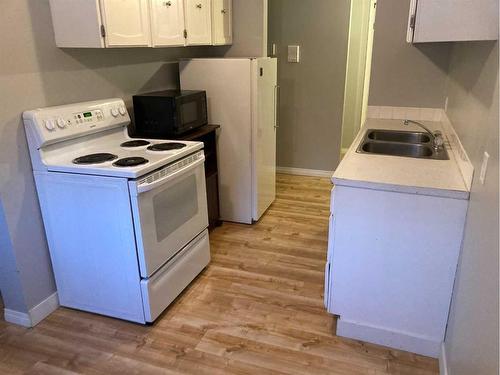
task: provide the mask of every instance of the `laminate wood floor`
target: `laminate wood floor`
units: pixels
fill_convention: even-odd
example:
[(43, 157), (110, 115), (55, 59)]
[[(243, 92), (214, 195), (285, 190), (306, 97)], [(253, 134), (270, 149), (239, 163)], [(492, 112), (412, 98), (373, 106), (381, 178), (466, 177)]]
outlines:
[(338, 337), (333, 334), (336, 319), (325, 312), (322, 301), (324, 264), (326, 257), (330, 183), (328, 179), (278, 175), (278, 198), (258, 224), (251, 226), (227, 223), (211, 233), (212, 261), (209, 266), (152, 326), (144, 326), (64, 308), (59, 309), (33, 329), (25, 329), (0, 321), (0, 374), (68, 374), (77, 373), (100, 374), (364, 374), (438, 374), (437, 360)]

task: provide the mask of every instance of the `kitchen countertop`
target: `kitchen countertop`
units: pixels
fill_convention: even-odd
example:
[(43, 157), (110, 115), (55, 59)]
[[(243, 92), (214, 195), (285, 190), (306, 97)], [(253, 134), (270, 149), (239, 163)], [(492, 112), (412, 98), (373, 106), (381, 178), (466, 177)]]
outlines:
[(335, 185), (356, 187), (416, 194), (445, 197), (459, 199), (468, 199), (470, 193), (460, 171), (454, 154), (451, 150), (448, 141), (450, 136), (441, 122), (421, 121), (433, 131), (440, 130), (445, 138), (449, 160), (434, 160), (372, 154), (361, 154), (356, 151), (367, 129), (382, 129), (408, 131), (424, 131), (419, 127), (413, 124), (405, 127), (402, 120), (376, 119), (367, 119), (366, 123), (359, 133), (333, 175), (332, 181)]

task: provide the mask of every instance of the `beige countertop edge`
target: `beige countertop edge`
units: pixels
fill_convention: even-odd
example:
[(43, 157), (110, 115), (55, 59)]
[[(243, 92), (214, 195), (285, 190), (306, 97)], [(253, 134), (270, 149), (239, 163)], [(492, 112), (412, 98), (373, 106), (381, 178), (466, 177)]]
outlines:
[(464, 200), (468, 200), (470, 193), (466, 191), (442, 189), (431, 188), (425, 187), (409, 186), (393, 184), (378, 183), (367, 181), (346, 179), (333, 177), (332, 181), (335, 186), (342, 186), (358, 188), (364, 188), (374, 190), (378, 190), (410, 194), (450, 198)]

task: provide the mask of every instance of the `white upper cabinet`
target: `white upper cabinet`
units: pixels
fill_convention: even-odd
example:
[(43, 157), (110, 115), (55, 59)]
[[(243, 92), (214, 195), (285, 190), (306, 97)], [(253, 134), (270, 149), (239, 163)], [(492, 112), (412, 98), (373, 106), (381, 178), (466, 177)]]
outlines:
[(105, 42), (107, 47), (120, 47), (147, 46), (151, 46), (149, 14), (149, 7), (148, 0), (101, 0), (101, 14), (105, 30)]
[(64, 0), (50, 0), (50, 7), (56, 43), (57, 47), (86, 48), (101, 48), (105, 47), (104, 39), (102, 35), (103, 30), (101, 30), (102, 23), (100, 13), (99, 1), (76, 0), (72, 1)]
[(151, 23), (152, 43), (153, 47), (174, 46), (185, 46), (184, 27), (184, 5), (183, 0), (150, 0), (151, 8)]
[(49, 0), (56, 43), (58, 47), (69, 48), (152, 47), (160, 47), (194, 45), (223, 45), (232, 43), (232, 0), (70, 0)]
[(408, 23), (407, 42), (412, 43), (487, 40), (494, 40), (498, 39), (499, 28), (498, 17), (498, 0), (411, 0), (410, 11)]
[(232, 43), (232, 0), (212, 0), (212, 45), (226, 45)]
[(184, 0), (185, 20), (185, 28), (187, 32), (186, 45), (208, 45), (212, 44), (211, 13), (211, 0)]

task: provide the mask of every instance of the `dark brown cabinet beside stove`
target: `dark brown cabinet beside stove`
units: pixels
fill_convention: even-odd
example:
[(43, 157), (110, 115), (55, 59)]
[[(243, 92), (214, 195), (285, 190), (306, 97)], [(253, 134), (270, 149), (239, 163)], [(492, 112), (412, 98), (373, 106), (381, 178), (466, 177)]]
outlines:
[(207, 197), (209, 224), (209, 229), (212, 229), (217, 226), (221, 225), (219, 209), (219, 195), (218, 174), (217, 151), (217, 130), (221, 127), (218, 125), (205, 125), (190, 132), (174, 138), (177, 140), (192, 141), (199, 141), (204, 143), (205, 163), (205, 170)]

